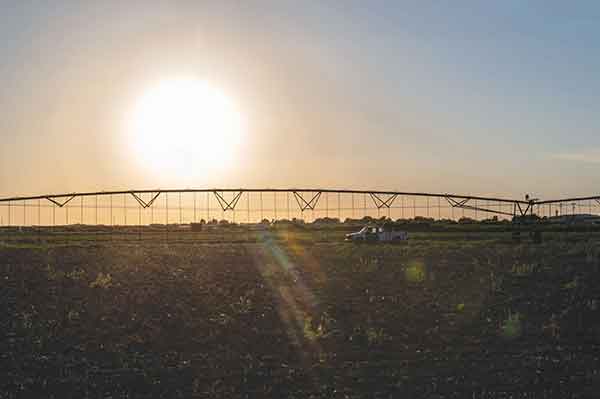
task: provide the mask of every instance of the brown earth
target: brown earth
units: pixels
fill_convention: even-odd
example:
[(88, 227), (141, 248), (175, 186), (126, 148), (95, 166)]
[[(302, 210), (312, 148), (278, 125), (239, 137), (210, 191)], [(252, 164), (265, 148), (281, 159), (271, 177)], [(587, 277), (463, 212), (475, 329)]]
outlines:
[(358, 245), (329, 242), (305, 242), (275, 238), (266, 231), (258, 243), (184, 244), (151, 243), (103, 245), (0, 247), (1, 304), (4, 316), (1, 323), (0, 398), (172, 397), (341, 398), (592, 398), (600, 388), (600, 246), (592, 241), (569, 242), (556, 240), (537, 245), (487, 241), (413, 242), (403, 245)]

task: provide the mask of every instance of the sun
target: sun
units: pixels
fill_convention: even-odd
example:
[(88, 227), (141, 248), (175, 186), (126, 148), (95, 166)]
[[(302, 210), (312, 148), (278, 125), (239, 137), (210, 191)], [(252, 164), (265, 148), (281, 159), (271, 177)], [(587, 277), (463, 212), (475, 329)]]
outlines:
[(221, 91), (201, 79), (183, 79), (165, 80), (147, 91), (135, 102), (129, 121), (129, 130), (131, 134), (133, 150), (143, 167), (154, 173), (171, 176), (193, 177), (223, 168), (230, 164), (236, 153), (243, 135), (242, 118), (234, 102)]

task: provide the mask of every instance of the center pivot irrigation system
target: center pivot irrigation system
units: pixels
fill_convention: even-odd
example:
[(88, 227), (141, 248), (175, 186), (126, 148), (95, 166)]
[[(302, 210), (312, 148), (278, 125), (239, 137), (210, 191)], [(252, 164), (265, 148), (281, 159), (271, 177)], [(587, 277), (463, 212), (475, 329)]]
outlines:
[(213, 188), (209, 189), (168, 189), (83, 192), (0, 198), (0, 227), (34, 227), (78, 225), (103, 226), (157, 225), (183, 224), (214, 220), (225, 220), (238, 223), (254, 223), (265, 220), (298, 219), (313, 221), (319, 218), (358, 219), (368, 216), (376, 218), (406, 219), (420, 217), (455, 220), (465, 217), (480, 220), (496, 216), (500, 219), (511, 219), (534, 214), (547, 217), (579, 214), (600, 215), (600, 196), (593, 196), (552, 200), (499, 198), (491, 197), (441, 193), (305, 188), (294, 188), (280, 189), (274, 188), (252, 189)]

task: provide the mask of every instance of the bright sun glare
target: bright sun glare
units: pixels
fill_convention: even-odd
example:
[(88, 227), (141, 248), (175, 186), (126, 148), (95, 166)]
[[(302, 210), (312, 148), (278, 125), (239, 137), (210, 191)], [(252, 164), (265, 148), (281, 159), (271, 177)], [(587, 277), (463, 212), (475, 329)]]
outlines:
[(193, 176), (224, 167), (231, 162), (242, 137), (243, 130), (241, 117), (234, 103), (223, 93), (202, 80), (193, 79), (165, 80), (145, 93), (135, 104), (130, 122), (134, 150), (143, 166), (157, 173), (177, 174), (181, 176)]

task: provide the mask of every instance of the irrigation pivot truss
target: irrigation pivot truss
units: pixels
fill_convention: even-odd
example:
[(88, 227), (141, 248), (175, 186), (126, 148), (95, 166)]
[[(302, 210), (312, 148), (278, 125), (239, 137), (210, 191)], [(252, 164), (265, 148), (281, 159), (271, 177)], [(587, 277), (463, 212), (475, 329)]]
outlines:
[(495, 215), (501, 218), (510, 218), (535, 213), (550, 216), (554, 213), (597, 213), (600, 206), (600, 196), (595, 196), (542, 201), (443, 193), (307, 188), (219, 188), (193, 189), (180, 189), (129, 190), (113, 191), (83, 192), (0, 198), (0, 226), (48, 226), (77, 224), (88, 225), (123, 225), (180, 224), (216, 219), (250, 223), (263, 220), (299, 218), (308, 221), (324, 217), (341, 219), (385, 216), (393, 219), (423, 217), (438, 219), (456, 219), (467, 217), (479, 220)]
[(581, 213), (600, 214), (600, 196), (577, 197), (554, 200), (517, 199), (442, 193), (306, 188), (217, 188), (193, 189), (180, 189), (129, 190), (113, 191), (83, 192), (0, 198), (0, 226), (5, 227), (25, 226), (90, 225), (114, 226), (187, 224), (204, 220), (225, 220), (240, 223), (252, 223), (264, 220), (291, 219), (295, 218), (310, 221), (320, 218), (361, 218), (367, 216), (379, 218), (404, 219), (423, 217), (435, 219), (459, 219), (465, 216), (479, 221), (493, 215), (506, 219), (535, 213), (540, 216), (550, 216)]

